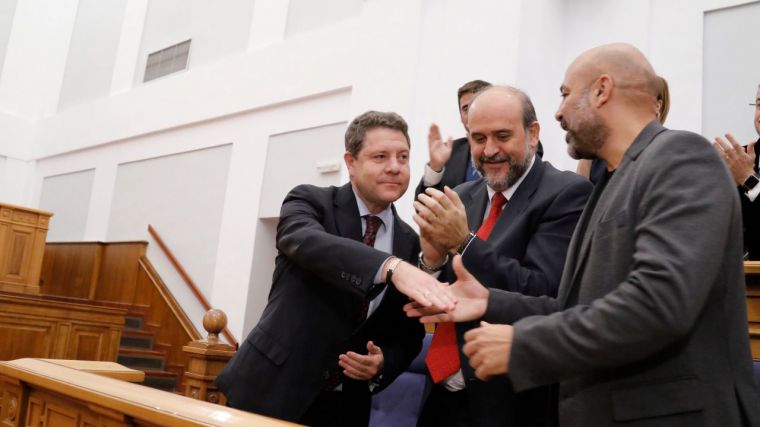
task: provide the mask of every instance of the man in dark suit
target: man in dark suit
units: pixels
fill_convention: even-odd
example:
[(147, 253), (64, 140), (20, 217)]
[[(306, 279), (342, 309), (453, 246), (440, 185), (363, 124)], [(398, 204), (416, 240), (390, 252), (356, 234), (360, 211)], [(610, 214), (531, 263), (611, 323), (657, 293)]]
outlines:
[[(725, 134), (728, 144), (719, 137), (715, 138), (715, 148), (724, 159), (738, 188), (742, 207), (744, 232), (743, 237), (745, 253), (745, 259), (752, 260), (760, 260), (760, 196), (760, 173), (758, 173), (758, 161), (760, 157), (756, 155), (756, 146), (760, 139), (743, 147), (737, 142), (731, 134)], [(760, 136), (760, 84), (756, 96), (756, 102), (752, 104), (755, 108), (754, 121), (755, 130)]]
[[(438, 124), (432, 123), (428, 135), (429, 161), (426, 165), (424, 175), (416, 189), (415, 196), (430, 186), (441, 190), (446, 186), (453, 188), (464, 182), (480, 179), (480, 177), (470, 160), (470, 151), (467, 136), (454, 140), (450, 137), (443, 141)], [(457, 90), (458, 108), (461, 122), (467, 133), (467, 116), (470, 104), (475, 95), (480, 91), (491, 86), (488, 82), (481, 80), (472, 80), (463, 85)]]
[(492, 378), (506, 374), (517, 391), (560, 382), (559, 415), (561, 426), (760, 426), (760, 397), (754, 385), (748, 339), (742, 252), (740, 204), (728, 172), (707, 140), (693, 133), (667, 130), (656, 119), (656, 81), (654, 70), (641, 52), (626, 43), (596, 47), (582, 54), (568, 68), (561, 90), (563, 100), (555, 116), (567, 132), (568, 151), (574, 158), (603, 158), (608, 173), (594, 189), (571, 242), (557, 298), (533, 297), (482, 287), (455, 258), (454, 264), (459, 280), (451, 286), (459, 298), (456, 308), (448, 314), (433, 314), (430, 309), (406, 306), (409, 315), (428, 315), (423, 321), (483, 319), (482, 326), (467, 332), (464, 350), (479, 378)]
[[(491, 286), (528, 295), (556, 295), (569, 241), (592, 187), (588, 181), (571, 172), (561, 172), (535, 154), (540, 128), (532, 103), (526, 94), (515, 88), (493, 86), (480, 92), (469, 107), (468, 122), (473, 163), (484, 178), (458, 186), (455, 191), (445, 190), (449, 195), (434, 189), (428, 189), (415, 205), (418, 211), (415, 221), (420, 225), (421, 237), (431, 244), (423, 246), (425, 264), (440, 264), (446, 253), (461, 253), (465, 264), (480, 281)], [(548, 388), (515, 395), (506, 377), (487, 382), (479, 381), (461, 353), (464, 332), (478, 325), (465, 323), (456, 326), (456, 339), (460, 349), (449, 357), (458, 361), (444, 370), (437, 365), (436, 347), (449, 325), (438, 325), (427, 359), (432, 380), (437, 384), (430, 389), (418, 426), (535, 426), (556, 425), (555, 412), (546, 410), (556, 406)], [(444, 281), (454, 280), (449, 268), (439, 278)]]
[(405, 369), (419, 351), (424, 330), (419, 323), (405, 316), (401, 307), (410, 298), (445, 309), (454, 307), (448, 289), (430, 276), (404, 261), (417, 261), (419, 242), (415, 232), (399, 218), (392, 204), (406, 191), (409, 180), (409, 142), (406, 122), (396, 114), (370, 111), (355, 118), (346, 131), (346, 152), (344, 157), (352, 182), (339, 188), (302, 185), (293, 189), (284, 200), (277, 230), (278, 254), (268, 303), (258, 323), (216, 381), (232, 407), (305, 424), (323, 426), (359, 426), (368, 424), (371, 393), (381, 390)]

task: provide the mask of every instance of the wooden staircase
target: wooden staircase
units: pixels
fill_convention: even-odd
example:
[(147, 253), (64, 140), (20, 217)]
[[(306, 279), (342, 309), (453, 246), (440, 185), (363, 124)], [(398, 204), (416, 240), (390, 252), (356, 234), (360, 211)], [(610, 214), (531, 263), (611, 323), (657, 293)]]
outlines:
[(181, 348), (189, 342), (201, 339), (200, 334), (171, 294), (145, 255), (147, 242), (105, 242), (47, 243), (43, 261), (41, 292), (53, 298), (78, 299), (81, 303), (108, 306), (125, 310), (127, 314), (117, 357), (113, 360), (131, 368), (146, 372), (145, 385), (160, 389), (178, 392), (182, 390), (183, 376), (188, 364), (188, 357)]
[(179, 373), (166, 370), (167, 364), (167, 352), (155, 349), (155, 333), (143, 328), (143, 318), (135, 316), (125, 316), (125, 327), (122, 333), (117, 362), (127, 367), (145, 372), (145, 380), (141, 383), (146, 386), (166, 391), (179, 392), (181, 383)]

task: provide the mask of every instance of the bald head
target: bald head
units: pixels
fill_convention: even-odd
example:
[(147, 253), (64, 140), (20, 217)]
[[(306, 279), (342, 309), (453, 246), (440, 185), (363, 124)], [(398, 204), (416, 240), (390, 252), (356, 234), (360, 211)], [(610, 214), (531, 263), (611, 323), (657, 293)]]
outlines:
[[(491, 86), (479, 92), (470, 104), (470, 111), (479, 108), (482, 110), (487, 109), (491, 110), (495, 106), (510, 104), (510, 107), (515, 106), (520, 109), (523, 128), (527, 129), (533, 122), (537, 121), (537, 117), (532, 102), (526, 93), (519, 89), (509, 86)], [(476, 106), (479, 102), (480, 106)]]
[(612, 81), (616, 90), (622, 100), (638, 106), (644, 100), (656, 100), (660, 84), (658, 78), (649, 62), (640, 50), (630, 44), (620, 43), (614, 43), (593, 48), (581, 54), (571, 65), (568, 69), (568, 74), (575, 73), (580, 80), (589, 86), (602, 75), (607, 75)]

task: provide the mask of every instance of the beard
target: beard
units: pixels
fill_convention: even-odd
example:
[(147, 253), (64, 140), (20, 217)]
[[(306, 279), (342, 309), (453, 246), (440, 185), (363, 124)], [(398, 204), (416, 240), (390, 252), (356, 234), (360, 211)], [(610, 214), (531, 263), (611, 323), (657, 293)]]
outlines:
[[(533, 154), (530, 149), (529, 138), (526, 136), (526, 147), (524, 160), (520, 161), (511, 156), (501, 153), (489, 157), (481, 156), (477, 159), (473, 158), (473, 165), (478, 172), (483, 176), (488, 186), (497, 191), (503, 191), (514, 185), (527, 170), (533, 157)], [(501, 163), (506, 161), (509, 165), (509, 170), (505, 176), (499, 177), (488, 174), (483, 166), (484, 164), (493, 163)]]
[(609, 129), (596, 112), (591, 109), (587, 99), (586, 92), (581, 96), (581, 100), (576, 106), (576, 110), (575, 117), (572, 124), (568, 124), (565, 118), (561, 121), (561, 127), (567, 132), (566, 136), (567, 150), (569, 155), (576, 160), (585, 159), (593, 159), (597, 158), (597, 153), (609, 136)]

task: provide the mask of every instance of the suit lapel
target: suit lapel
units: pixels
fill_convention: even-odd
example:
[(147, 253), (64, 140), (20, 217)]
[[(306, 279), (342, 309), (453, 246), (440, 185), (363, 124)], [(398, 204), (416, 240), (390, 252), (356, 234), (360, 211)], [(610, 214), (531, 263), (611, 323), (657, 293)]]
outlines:
[(336, 226), (340, 236), (352, 239), (358, 241), (362, 241), (362, 234), (361, 232), (362, 226), (355, 195), (350, 183), (339, 188), (334, 199)]
[(504, 231), (512, 225), (515, 219), (528, 207), (531, 198), (537, 189), (544, 172), (544, 165), (540, 158), (536, 156), (534, 163), (523, 181), (509, 200), (494, 226), (491, 234), (495, 236), (503, 235)]
[(484, 180), (482, 178), (473, 183), (473, 190), (464, 194), (462, 200), (466, 210), (467, 219), (469, 228), (474, 231), (479, 228), (483, 220), (488, 199), (488, 193), (486, 189), (486, 185)]
[(558, 298), (560, 307), (564, 307), (573, 290), (577, 285), (586, 262), (596, 228), (599, 221), (605, 214), (613, 202), (611, 195), (616, 193), (617, 187), (627, 184), (626, 173), (629, 167), (655, 138), (659, 134), (667, 130), (658, 122), (654, 120), (645, 126), (626, 152), (620, 164), (605, 186), (601, 187), (597, 184), (582, 214), (572, 239), (567, 261), (565, 267), (565, 271), (572, 266), (572, 272), (568, 283), (564, 273), (560, 286)]

